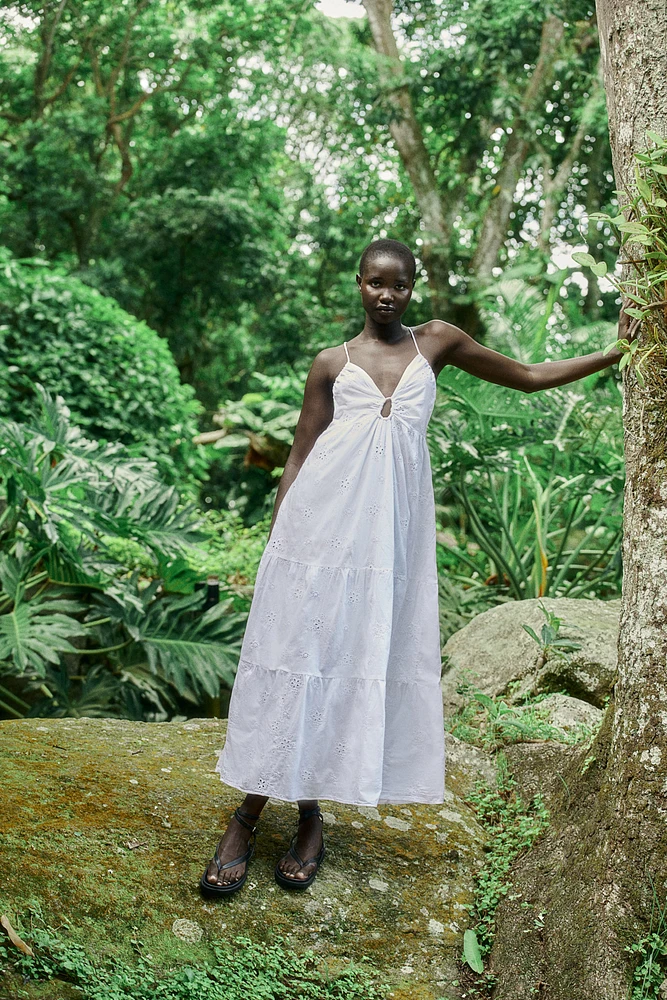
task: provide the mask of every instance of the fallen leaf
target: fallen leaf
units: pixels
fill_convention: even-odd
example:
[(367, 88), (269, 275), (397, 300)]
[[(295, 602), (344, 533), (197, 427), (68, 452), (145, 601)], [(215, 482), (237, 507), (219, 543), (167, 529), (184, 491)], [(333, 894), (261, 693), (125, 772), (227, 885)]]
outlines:
[(34, 955), (32, 948), (23, 941), (14, 930), (7, 916), (3, 914), (0, 918), (0, 924), (4, 929), (13, 945), (26, 955), (33, 957)]

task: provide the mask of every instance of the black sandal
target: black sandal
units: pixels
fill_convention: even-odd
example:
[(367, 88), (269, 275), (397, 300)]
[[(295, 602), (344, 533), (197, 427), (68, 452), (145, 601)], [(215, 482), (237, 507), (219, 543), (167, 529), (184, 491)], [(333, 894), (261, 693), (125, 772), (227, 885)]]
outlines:
[[(314, 870), (305, 880), (287, 876), (279, 869), (280, 862), (275, 866), (275, 878), (279, 885), (288, 890), (305, 890), (313, 883), (326, 852), (323, 837), (321, 848), (317, 855), (304, 861), (300, 857), (295, 848), (295, 844), (298, 834), (295, 834), (292, 839), (288, 853), (296, 860), (301, 868), (313, 863), (317, 864)], [(301, 813), (299, 820), (299, 824), (317, 814), (323, 824), (323, 816), (320, 808), (316, 807)]]
[(246, 868), (240, 878), (223, 886), (207, 880), (208, 864), (200, 880), (200, 888), (203, 894), (215, 896), (232, 894), (240, 889), (246, 881), (248, 865), (254, 854), (256, 835), (256, 828), (245, 820), (258, 820), (259, 816), (243, 813), (237, 808), (233, 815), (239, 824), (251, 831), (248, 850), (242, 856), (223, 864), (220, 860), (217, 847), (213, 859), (219, 872), (245, 862)]

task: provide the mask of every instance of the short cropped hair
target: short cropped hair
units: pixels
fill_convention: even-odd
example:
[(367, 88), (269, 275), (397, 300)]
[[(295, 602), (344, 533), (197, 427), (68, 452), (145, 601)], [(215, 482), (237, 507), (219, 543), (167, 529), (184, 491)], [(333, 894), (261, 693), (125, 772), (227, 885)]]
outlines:
[(363, 251), (359, 263), (359, 274), (363, 277), (364, 269), (380, 256), (393, 256), (398, 258), (411, 270), (413, 282), (416, 276), (416, 260), (408, 246), (394, 239), (378, 239), (369, 244)]

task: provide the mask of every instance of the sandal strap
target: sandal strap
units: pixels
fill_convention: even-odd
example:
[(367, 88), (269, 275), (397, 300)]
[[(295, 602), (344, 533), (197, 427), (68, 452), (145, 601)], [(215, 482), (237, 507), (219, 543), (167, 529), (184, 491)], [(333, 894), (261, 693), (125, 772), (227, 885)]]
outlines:
[(321, 863), (322, 858), (325, 847), (324, 842), (318, 854), (304, 861), (300, 857), (294, 846), (294, 840), (289, 848), (289, 852), (293, 858), (297, 861), (300, 867), (303, 868), (310, 864), (314, 863), (318, 865)]
[(314, 816), (318, 816), (323, 822), (323, 815), (319, 806), (303, 811), (305, 812), (300, 813), (299, 824), (309, 819)]
[(224, 864), (220, 860), (217, 848), (213, 859), (215, 862), (219, 872), (222, 870), (231, 868), (242, 863), (247, 863), (252, 857), (254, 850), (254, 841), (249, 847), (245, 854)]
[(250, 823), (247, 822), (247, 819), (254, 820), (259, 820), (259, 816), (241, 812), (239, 808), (237, 808), (234, 813), (234, 817), (240, 825), (251, 831), (251, 833), (255, 833), (256, 827)]

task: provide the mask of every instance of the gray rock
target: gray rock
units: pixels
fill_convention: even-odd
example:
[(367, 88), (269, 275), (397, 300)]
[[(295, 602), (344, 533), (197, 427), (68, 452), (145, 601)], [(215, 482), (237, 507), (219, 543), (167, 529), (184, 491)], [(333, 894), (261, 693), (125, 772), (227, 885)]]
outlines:
[(569, 638), (581, 645), (581, 650), (551, 657), (543, 664), (540, 649), (521, 626), (527, 623), (539, 634), (545, 619), (537, 599), (504, 603), (479, 615), (451, 637), (444, 648), (448, 658), (442, 682), (445, 714), (450, 717), (466, 700), (456, 689), (466, 682), (490, 696), (502, 696), (514, 702), (527, 694), (561, 691), (601, 708), (612, 687), (616, 672), (620, 601), (605, 602), (597, 600), (561, 598), (555, 599), (546, 598), (542, 600), (547, 609), (556, 613), (563, 621), (558, 638)]
[(589, 703), (578, 698), (556, 693), (551, 693), (539, 703), (540, 708), (548, 711), (547, 721), (567, 733), (575, 733), (583, 727), (596, 731), (602, 719), (603, 712)]
[(526, 802), (539, 793), (548, 808), (551, 808), (554, 797), (569, 794), (567, 782), (564, 776), (571, 762), (581, 756), (582, 751), (581, 744), (573, 745), (548, 741), (529, 743), (518, 743), (504, 747), (503, 751), (509, 766), (510, 773), (517, 783), (519, 793)]

